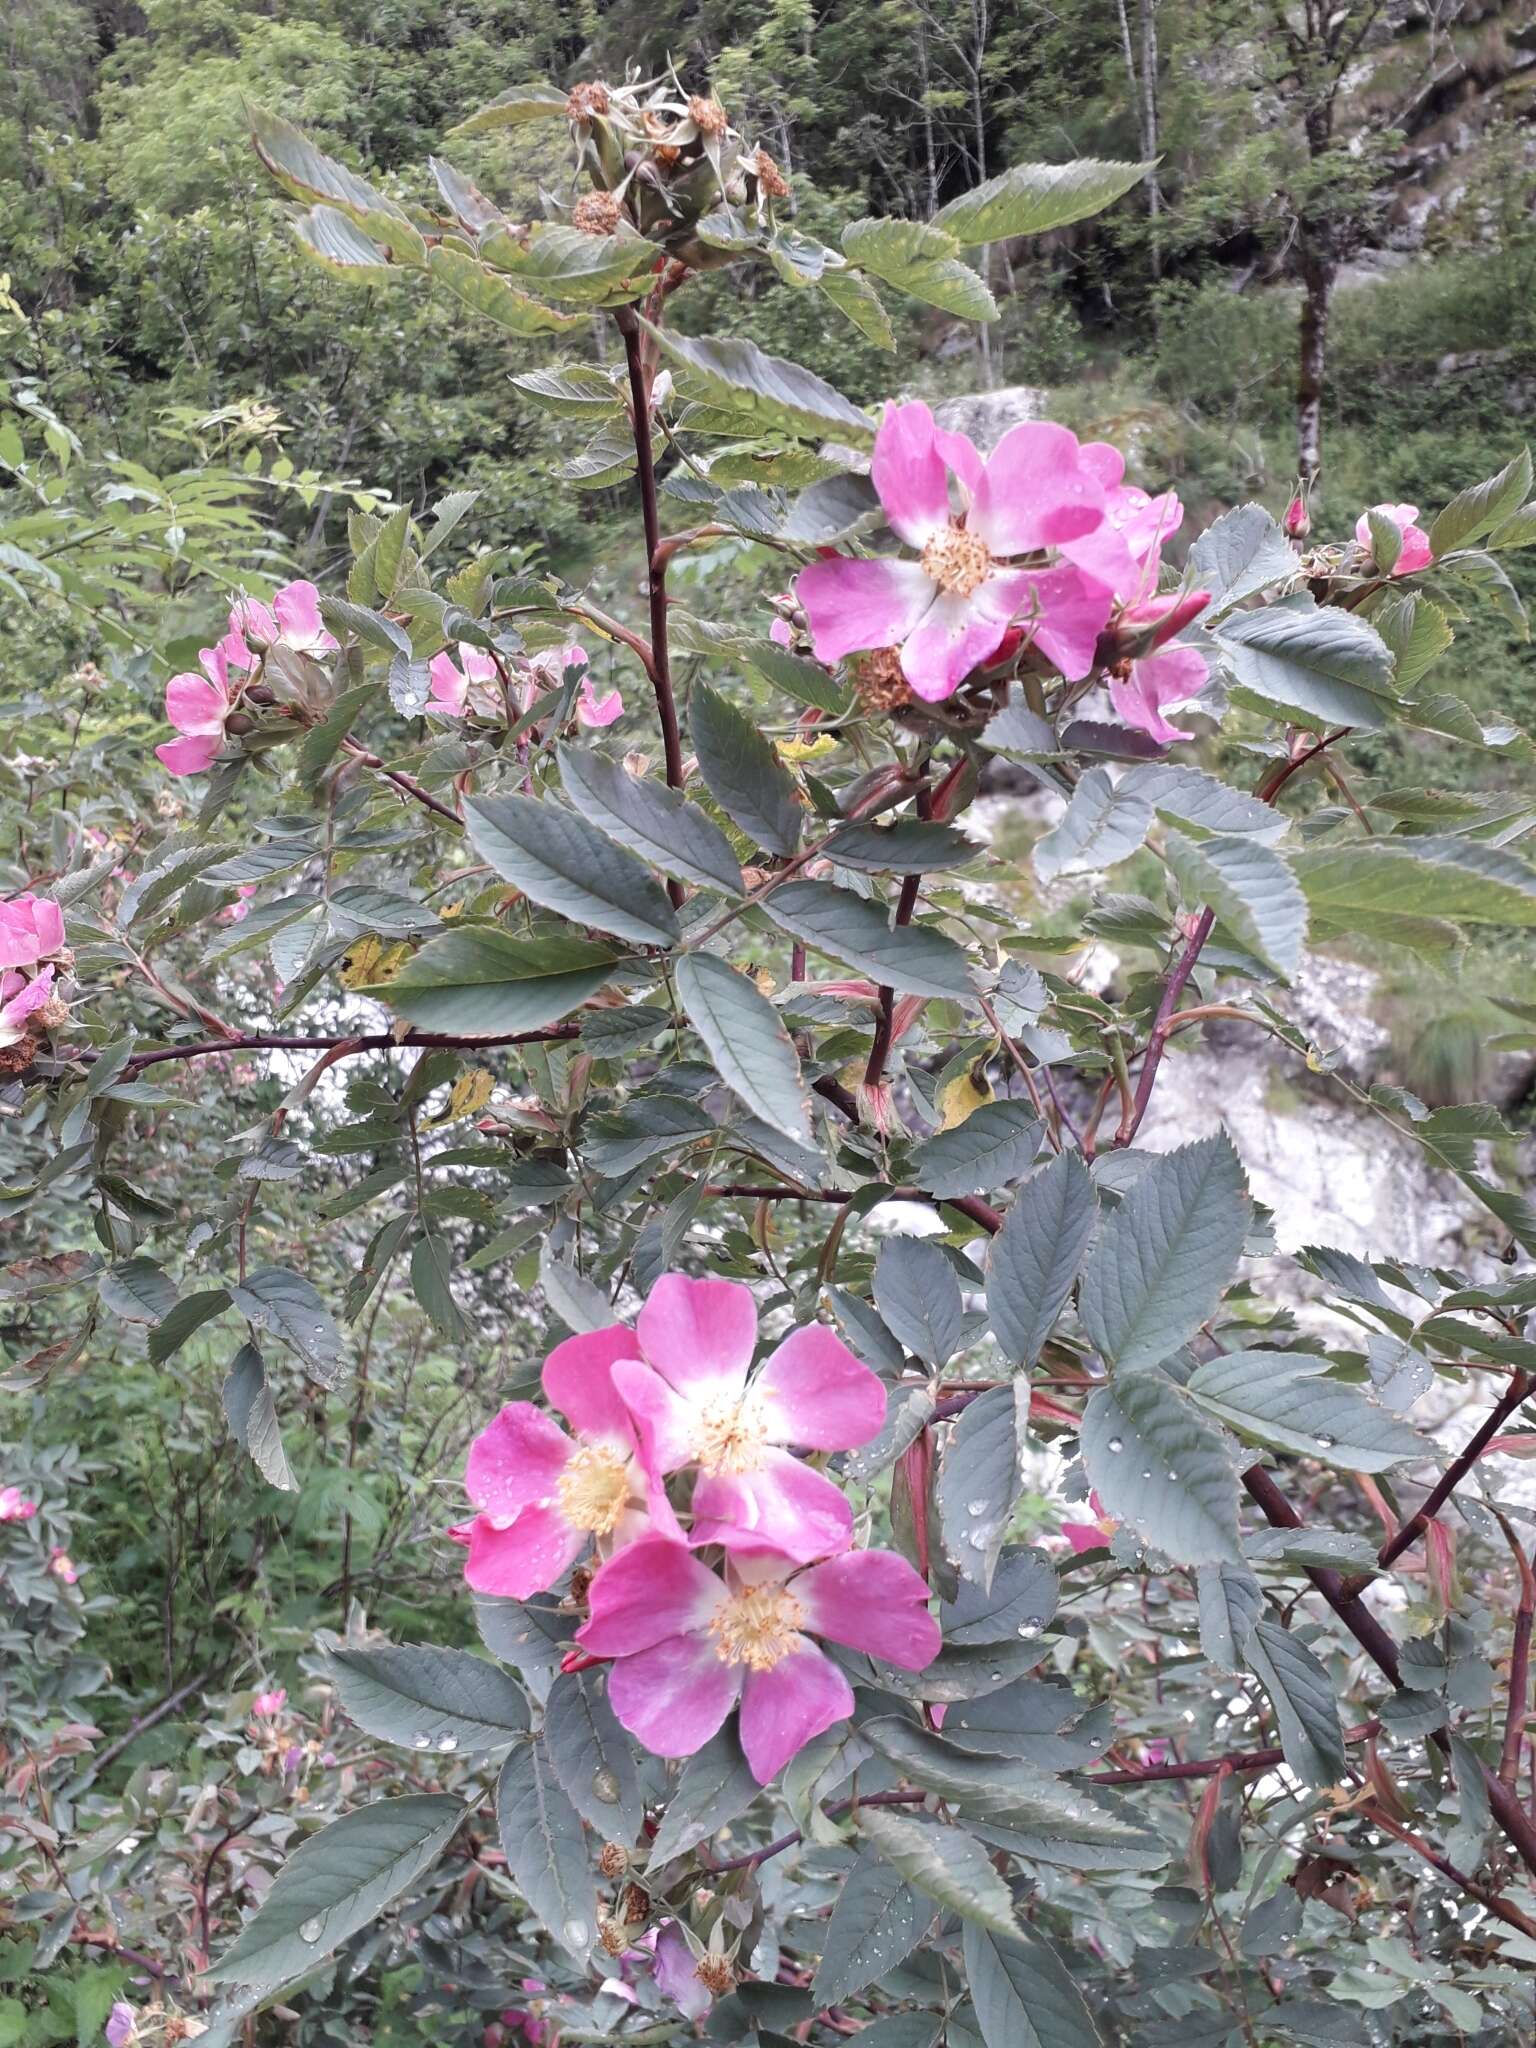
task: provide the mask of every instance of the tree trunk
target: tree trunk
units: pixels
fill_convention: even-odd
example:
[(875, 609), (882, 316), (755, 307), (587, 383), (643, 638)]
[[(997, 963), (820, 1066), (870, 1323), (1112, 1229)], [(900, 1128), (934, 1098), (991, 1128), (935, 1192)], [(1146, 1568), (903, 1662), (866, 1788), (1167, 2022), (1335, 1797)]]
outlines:
[(1140, 0), (1141, 60), (1141, 127), (1143, 154), (1147, 167), (1144, 177), (1150, 226), (1149, 257), (1152, 276), (1157, 280), (1161, 270), (1160, 227), (1161, 196), (1155, 160), (1158, 153), (1159, 134), (1157, 89), (1158, 51), (1156, 24), (1157, 0)]
[(1303, 288), (1299, 333), (1299, 370), (1297, 392), (1297, 464), (1299, 477), (1305, 485), (1315, 480), (1321, 468), (1322, 406), (1330, 296), (1336, 268), (1330, 256), (1303, 231), (1299, 264)]

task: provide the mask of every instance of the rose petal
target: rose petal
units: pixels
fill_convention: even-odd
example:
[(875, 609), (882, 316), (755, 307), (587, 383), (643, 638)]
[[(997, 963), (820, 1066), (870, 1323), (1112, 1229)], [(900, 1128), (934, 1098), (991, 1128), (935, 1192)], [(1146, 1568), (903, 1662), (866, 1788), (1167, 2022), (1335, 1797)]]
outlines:
[(988, 460), (975, 492), (967, 526), (985, 540), (995, 556), (1008, 557), (1064, 543), (1093, 531), (1103, 521), (1105, 492), (1094, 472), (1082, 464), (1076, 435), (1049, 421), (1020, 423), (1005, 434)]
[(178, 777), (203, 773), (212, 763), (222, 747), (222, 734), (210, 734), (184, 737), (157, 745), (154, 752), (171, 774)]
[(852, 1510), (846, 1497), (833, 1481), (780, 1448), (768, 1447), (754, 1472), (701, 1476), (694, 1489), (692, 1542), (696, 1547), (713, 1541), (734, 1552), (756, 1553), (777, 1552), (803, 1563), (843, 1550), (852, 1540)]
[(570, 1525), (554, 1508), (529, 1507), (505, 1527), (497, 1527), (487, 1515), (479, 1515), (470, 1523), (465, 1579), (474, 1590), (490, 1595), (525, 1600), (557, 1584), (586, 1549), (590, 1533)]
[(577, 721), (586, 728), (603, 728), (615, 722), (622, 715), (623, 703), (621, 694), (616, 688), (599, 697), (590, 675), (583, 678), (579, 690), (577, 709)]
[(1005, 625), (991, 616), (985, 604), (977, 602), (980, 592), (966, 598), (952, 592), (938, 597), (915, 630), (906, 639), (901, 648), (901, 670), (915, 692), (926, 701), (939, 701), (951, 695), (965, 677), (990, 658), (1004, 639)]
[(750, 1288), (737, 1282), (666, 1273), (656, 1282), (635, 1320), (641, 1355), (676, 1388), (705, 1397), (742, 1388), (756, 1343), (757, 1305)]
[(337, 649), (338, 643), (324, 627), (319, 611), (319, 592), (313, 582), (297, 580), (278, 590), (273, 601), (273, 609), (282, 637), (290, 646), (303, 651), (328, 651)]
[(589, 1589), (589, 1620), (577, 1631), (577, 1641), (596, 1655), (627, 1657), (674, 1636), (683, 1636), (705, 1628), (725, 1595), (724, 1584), (684, 1544), (660, 1535), (649, 1535), (618, 1551), (598, 1572)]
[(693, 1955), (681, 1927), (677, 1921), (669, 1919), (657, 1933), (654, 1949), (653, 1976), (657, 1988), (690, 2020), (699, 2020), (707, 2014), (712, 2004), (712, 1995), (699, 1977)]
[(279, 637), (280, 630), (272, 609), (260, 601), (246, 597), (239, 599), (229, 613), (230, 631), (243, 637), (252, 637), (267, 645), (275, 643)]
[(803, 1635), (792, 1651), (767, 1671), (748, 1670), (743, 1686), (740, 1722), (742, 1746), (755, 1777), (765, 1785), (810, 1741), (854, 1712), (854, 1694), (846, 1675)]
[(1098, 640), (1108, 622), (1113, 602), (1110, 590), (1070, 565), (1042, 572), (1021, 571), (994, 578), (984, 587), (989, 605), (1008, 605), (1034, 644), (1068, 681), (1080, 681), (1093, 671)]
[(1197, 649), (1174, 644), (1132, 663), (1129, 680), (1113, 679), (1110, 685), (1111, 700), (1118, 715), (1127, 724), (1143, 731), (1163, 745), (1193, 737), (1189, 732), (1172, 726), (1163, 715), (1165, 707), (1183, 704), (1200, 693), (1209, 677), (1208, 663)]
[(868, 1442), (878, 1435), (886, 1420), (887, 1394), (882, 1381), (824, 1324), (812, 1323), (797, 1329), (775, 1349), (753, 1386), (769, 1402), (770, 1440), (813, 1450), (847, 1450)]
[(628, 1408), (612, 1380), (611, 1369), (616, 1360), (636, 1358), (637, 1342), (634, 1331), (622, 1324), (577, 1335), (558, 1343), (545, 1360), (540, 1381), (547, 1399), (566, 1416), (577, 1436), (589, 1440), (607, 1440), (631, 1452), (637, 1443)]
[(675, 1757), (692, 1755), (716, 1734), (739, 1696), (741, 1671), (718, 1658), (712, 1640), (698, 1635), (678, 1635), (632, 1655), (622, 1656), (611, 1668), (608, 1683), (608, 1700), (621, 1724), (656, 1756)]
[(222, 736), (224, 722), (229, 710), (229, 697), (213, 683), (196, 673), (187, 672), (172, 677), (166, 687), (165, 706), (167, 719), (181, 734)]
[(791, 1589), (803, 1607), (809, 1631), (911, 1671), (921, 1670), (937, 1655), (942, 1643), (940, 1627), (928, 1610), (929, 1588), (908, 1562), (889, 1550), (865, 1550), (837, 1556), (796, 1576)]
[(899, 645), (918, 626), (938, 593), (936, 587), (917, 563), (834, 557), (811, 563), (797, 578), (796, 594), (806, 614), (816, 658), (823, 663), (835, 662), (850, 652)]
[(971, 501), (984, 471), (986, 461), (967, 435), (956, 431), (940, 429), (935, 434), (935, 444), (945, 464), (962, 485), (966, 500)]
[(471, 1444), (466, 1467), (466, 1491), (474, 1506), (484, 1514), (505, 1518), (537, 1503), (549, 1504), (574, 1445), (563, 1429), (529, 1401), (508, 1403)]
[(870, 475), (893, 531), (910, 545), (920, 549), (931, 536), (947, 527), (950, 513), (946, 466), (936, 444), (935, 422), (930, 408), (919, 400), (904, 404), (887, 403), (874, 444)]
[(428, 665), (430, 696), (433, 707), (443, 714), (457, 716), (464, 714), (469, 679), (459, 669), (448, 652), (445, 650), (432, 658)]
[(695, 1406), (669, 1386), (653, 1368), (635, 1359), (616, 1359), (611, 1366), (612, 1383), (630, 1417), (643, 1469), (654, 1479), (676, 1470), (692, 1460), (696, 1418)]

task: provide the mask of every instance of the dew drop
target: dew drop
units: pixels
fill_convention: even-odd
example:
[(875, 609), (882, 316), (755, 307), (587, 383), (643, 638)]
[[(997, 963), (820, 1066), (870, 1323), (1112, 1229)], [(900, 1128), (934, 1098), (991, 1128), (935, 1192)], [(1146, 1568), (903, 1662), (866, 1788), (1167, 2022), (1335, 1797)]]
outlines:
[(302, 1940), (310, 1944), (317, 1943), (321, 1937), (322, 1929), (322, 1920), (318, 1916), (308, 1920), (301, 1924), (298, 1931)]
[(1176, 1470), (1170, 1469), (1167, 1474), (1167, 1479), (1170, 1484), (1176, 1485), (1180, 1483), (1180, 1475)]
[(979, 1552), (986, 1550), (989, 1539), (986, 1531), (976, 1530), (971, 1533), (968, 1539), (970, 1547)]
[(1123, 1440), (1118, 1437), (1112, 1437), (1108, 1439), (1106, 1447), (1109, 1453), (1118, 1455), (1123, 1449)]
[(1097, 1738), (1091, 1738), (1089, 1742), (1089, 1746), (1091, 1750), (1097, 1752), (1102, 1750), (1103, 1746), (1102, 1740)]
[(617, 1775), (610, 1769), (603, 1767), (594, 1772), (591, 1787), (593, 1797), (605, 1804), (613, 1805), (619, 1803), (621, 1795), (621, 1788)]
[(574, 1948), (582, 1948), (587, 1944), (588, 1934), (586, 1923), (578, 1918), (565, 1922), (564, 1933), (567, 1941)]
[(1150, 1468), (1144, 1468), (1141, 1473), (1141, 1477), (1144, 1482), (1150, 1482), (1153, 1476), (1152, 1472)]
[(450, 1753), (456, 1750), (458, 1746), (458, 1738), (448, 1732), (439, 1737), (436, 1746), (440, 1753)]
[(427, 1733), (423, 1732), (415, 1735), (412, 1739), (412, 1747), (418, 1751), (425, 1751), (430, 1749), (432, 1745), (432, 1739)]
[(968, 1516), (974, 1519), (983, 1515), (987, 1508), (987, 1503), (983, 1498), (967, 1502), (966, 1512)]
[(990, 1682), (996, 1683), (1001, 1681), (1003, 1673), (999, 1670), (994, 1670), (989, 1673)]
[(1018, 1625), (1016, 1633), (1021, 1639), (1028, 1640), (1038, 1637), (1042, 1632), (1045, 1625), (1043, 1617), (1032, 1615), (1027, 1617)]
[(1330, 1434), (1319, 1432), (1317, 1442), (1322, 1449), (1329, 1450), (1336, 1448), (1337, 1439)]

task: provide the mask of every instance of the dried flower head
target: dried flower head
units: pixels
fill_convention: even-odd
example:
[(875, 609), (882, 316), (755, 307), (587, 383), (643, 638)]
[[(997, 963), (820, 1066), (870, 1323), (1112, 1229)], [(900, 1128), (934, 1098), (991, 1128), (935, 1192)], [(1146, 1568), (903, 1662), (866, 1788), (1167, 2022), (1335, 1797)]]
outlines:
[(854, 687), (861, 701), (869, 710), (889, 712), (911, 702), (912, 693), (901, 667), (900, 648), (892, 646), (864, 653), (853, 664)]
[(618, 200), (610, 192), (594, 191), (579, 198), (572, 209), (571, 224), (580, 232), (596, 236), (605, 236), (616, 232), (622, 217), (622, 209)]
[(785, 198), (789, 196), (791, 188), (781, 169), (773, 157), (760, 146), (756, 152), (754, 168), (760, 186), (770, 197)]
[(629, 1858), (627, 1850), (620, 1843), (609, 1841), (602, 1845), (598, 1861), (599, 1868), (603, 1876), (612, 1879), (621, 1876), (628, 1867)]
[(687, 104), (688, 115), (702, 136), (718, 136), (724, 133), (728, 126), (728, 118), (724, 110), (715, 99), (699, 95), (691, 95)]
[(707, 1954), (697, 1962), (696, 1973), (699, 1979), (712, 1994), (718, 1997), (727, 1995), (735, 1986), (736, 1976), (733, 1964), (723, 1955)]
[(599, 1936), (602, 1947), (609, 1956), (620, 1957), (630, 1945), (628, 1934), (623, 1924), (613, 1918), (603, 1917), (599, 1923)]
[(670, 169), (681, 160), (682, 152), (678, 146), (668, 143), (659, 143), (654, 148), (652, 153), (654, 161), (661, 167)]
[(607, 87), (599, 81), (583, 81), (574, 86), (568, 96), (566, 108), (568, 118), (574, 122), (586, 122), (608, 113), (611, 103)]

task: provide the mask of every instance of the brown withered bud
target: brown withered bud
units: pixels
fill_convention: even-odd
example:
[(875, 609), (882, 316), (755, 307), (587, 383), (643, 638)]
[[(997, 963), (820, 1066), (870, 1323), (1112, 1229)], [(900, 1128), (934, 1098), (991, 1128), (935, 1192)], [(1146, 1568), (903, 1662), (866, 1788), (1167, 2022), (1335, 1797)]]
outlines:
[(51, 996), (33, 1013), (36, 1024), (48, 1031), (56, 1030), (68, 1023), (71, 1014), (69, 1005), (58, 996)]
[(610, 106), (610, 98), (606, 86), (598, 81), (584, 81), (574, 86), (568, 96), (566, 109), (568, 118), (574, 122), (586, 122), (608, 113)]
[(681, 160), (682, 152), (678, 146), (670, 144), (657, 144), (653, 151), (654, 161), (663, 168), (671, 168)]
[(901, 669), (899, 649), (893, 646), (864, 653), (857, 658), (853, 666), (854, 687), (860, 700), (871, 711), (892, 711), (911, 701), (911, 690)]
[(649, 1898), (643, 1887), (631, 1882), (625, 1889), (622, 1900), (622, 1918), (627, 1925), (643, 1923), (648, 1916), (650, 1908)]
[(695, 1973), (699, 1979), (714, 1996), (723, 1997), (733, 1990), (736, 1980), (734, 1965), (722, 1955), (706, 1954), (697, 1964)]
[(571, 1573), (569, 1596), (570, 1604), (577, 1606), (583, 1605), (594, 1574), (584, 1567), (578, 1567)]
[(719, 136), (725, 132), (728, 126), (728, 118), (724, 110), (715, 99), (699, 95), (691, 95), (687, 103), (688, 114), (702, 136)]
[(622, 207), (610, 192), (594, 191), (579, 198), (572, 209), (571, 224), (580, 232), (595, 236), (606, 236), (615, 232), (622, 218)]
[(785, 198), (790, 195), (790, 185), (773, 157), (764, 149), (759, 147), (756, 153), (754, 168), (760, 186), (770, 197)]
[(629, 1858), (627, 1850), (620, 1843), (609, 1841), (602, 1845), (598, 1861), (599, 1870), (603, 1876), (612, 1879), (622, 1876), (628, 1866)]
[(615, 1957), (621, 1956), (629, 1946), (629, 1936), (623, 1924), (612, 1918), (604, 1917), (599, 1920), (599, 1936), (601, 1944), (608, 1955)]

